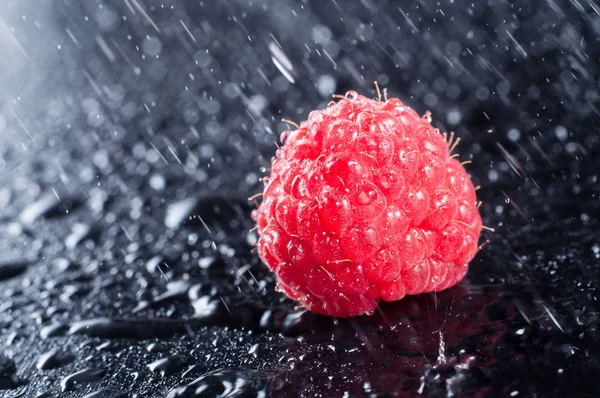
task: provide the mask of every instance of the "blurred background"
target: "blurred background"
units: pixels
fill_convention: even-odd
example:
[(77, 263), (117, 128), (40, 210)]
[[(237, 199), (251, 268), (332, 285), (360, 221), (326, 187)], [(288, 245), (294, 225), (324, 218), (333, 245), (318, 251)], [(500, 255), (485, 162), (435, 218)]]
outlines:
[[(598, 291), (600, 247), (599, 161), (600, 5), (592, 0), (487, 2), (455, 0), (400, 2), (380, 0), (334, 1), (255, 0), (251, 1), (115, 0), (56, 1), (4, 0), (0, 8), (0, 397), (229, 397), (548, 396), (597, 396), (599, 381)], [(353, 89), (375, 98), (374, 80), (419, 112), (432, 111), (434, 127), (457, 133), (463, 141), (458, 148), (477, 186), (484, 224), (497, 229), (460, 286), (435, 295), (423, 295), (384, 305), (376, 316), (336, 321), (301, 311), (275, 291), (275, 281), (251, 250), (255, 241), (247, 198), (262, 189), (261, 182), (286, 125), (281, 118), (302, 121), (312, 109), (325, 107), (333, 94)]]

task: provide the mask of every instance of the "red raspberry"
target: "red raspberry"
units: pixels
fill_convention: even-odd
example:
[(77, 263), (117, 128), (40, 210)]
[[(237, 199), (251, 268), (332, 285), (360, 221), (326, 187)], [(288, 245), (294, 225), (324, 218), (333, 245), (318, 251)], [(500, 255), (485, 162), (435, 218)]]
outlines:
[(261, 258), (278, 277), (279, 286), (284, 293), (314, 312), (341, 317), (373, 313), (380, 299), (393, 302), (409, 294), (443, 290), (458, 283), (466, 274), (469, 262), (477, 252), (481, 225), (474, 187), (461, 163), (451, 156), (446, 137), (398, 99), (371, 100), (350, 90), (344, 98), (326, 109), (313, 111), (297, 130), (282, 134), (283, 145), (277, 151), (261, 204), (253, 214), (259, 231), (258, 252)]

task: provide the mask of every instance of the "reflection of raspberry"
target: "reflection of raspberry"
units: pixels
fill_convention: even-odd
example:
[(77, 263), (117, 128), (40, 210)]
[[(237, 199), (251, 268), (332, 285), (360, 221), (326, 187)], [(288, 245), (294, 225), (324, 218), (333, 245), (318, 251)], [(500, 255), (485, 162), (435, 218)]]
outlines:
[(445, 137), (398, 99), (372, 100), (351, 91), (342, 100), (322, 111), (313, 111), (297, 130), (288, 133), (274, 160), (261, 205), (253, 214), (260, 236), (258, 251), (264, 262), (277, 274), (280, 288), (290, 297), (315, 312), (342, 317), (374, 312), (379, 300), (395, 301), (409, 294), (443, 290), (459, 282), (467, 272), (467, 265), (477, 251), (481, 220), (476, 203), (475, 190), (463, 166), (451, 156)]

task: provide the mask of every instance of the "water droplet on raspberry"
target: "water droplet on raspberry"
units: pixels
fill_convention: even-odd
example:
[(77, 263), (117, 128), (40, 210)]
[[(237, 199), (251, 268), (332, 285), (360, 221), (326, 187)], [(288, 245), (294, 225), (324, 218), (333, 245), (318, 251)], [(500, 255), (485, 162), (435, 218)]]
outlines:
[(349, 100), (354, 100), (358, 98), (358, 93), (352, 89), (345, 94), (345, 98)]
[(285, 144), (285, 142), (290, 132), (289, 130), (285, 130), (287, 131), (283, 131), (280, 136), (280, 142), (283, 144)]

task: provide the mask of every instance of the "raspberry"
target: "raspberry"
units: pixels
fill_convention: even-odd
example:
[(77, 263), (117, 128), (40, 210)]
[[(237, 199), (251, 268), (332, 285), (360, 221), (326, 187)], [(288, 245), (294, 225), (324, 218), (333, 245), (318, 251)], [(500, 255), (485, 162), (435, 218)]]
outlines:
[(446, 289), (458, 283), (466, 275), (468, 264), (478, 250), (478, 241), (482, 225), (476, 202), (475, 190), (462, 164), (452, 156), (446, 137), (398, 99), (371, 100), (350, 90), (343, 99), (323, 110), (312, 111), (296, 130), (282, 133), (283, 145), (277, 150), (260, 206), (252, 213), (259, 232), (258, 252), (263, 261), (277, 276), (280, 290), (312, 311), (332, 316), (345, 317), (374, 313), (380, 299), (393, 302), (409, 295)]

